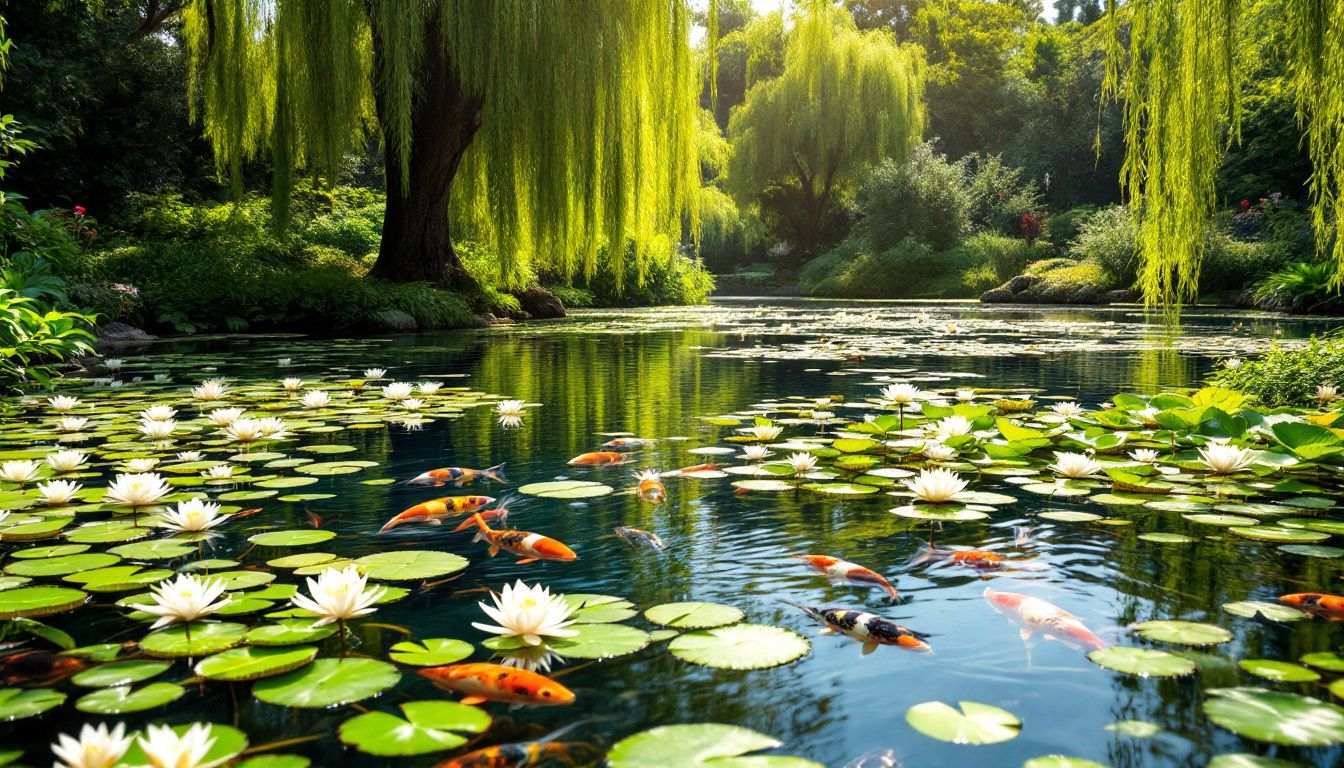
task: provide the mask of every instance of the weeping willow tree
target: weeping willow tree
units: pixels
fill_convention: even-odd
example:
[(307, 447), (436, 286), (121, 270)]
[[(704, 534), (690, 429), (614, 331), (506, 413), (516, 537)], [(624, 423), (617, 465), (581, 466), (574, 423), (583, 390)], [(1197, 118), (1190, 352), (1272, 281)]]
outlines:
[(614, 263), (633, 256), (643, 269), (657, 239), (680, 232), (684, 219), (695, 221), (700, 175), (695, 151), (699, 77), (690, 46), (689, 0), (190, 0), (183, 12), (184, 37), (193, 63), (192, 94), (220, 170), (238, 182), (245, 162), (268, 156), (281, 221), (295, 172), (333, 177), (350, 149), (362, 146), (369, 131), (377, 131), (383, 147), (387, 193), (383, 237), (373, 275), (392, 280), (427, 280), (455, 288), (474, 284), (453, 249), (450, 220), (495, 246), (505, 278), (528, 259), (570, 275), (580, 269), (591, 274), (601, 257)]
[(786, 40), (783, 67), (778, 76), (750, 85), (744, 102), (733, 112), (728, 125), (733, 152), (728, 175), (731, 188), (738, 199), (770, 209), (790, 224), (803, 254), (812, 253), (837, 202), (861, 170), (886, 158), (904, 159), (924, 133), (924, 61), (916, 49), (899, 45), (888, 31), (859, 31), (845, 8), (820, 0), (807, 0)]
[[(1122, 99), (1127, 147), (1121, 182), (1137, 218), (1136, 250), (1141, 261), (1139, 281), (1147, 303), (1172, 309), (1195, 297), (1209, 219), (1216, 202), (1215, 175), (1226, 147), (1239, 138), (1242, 85), (1256, 48), (1248, 43), (1251, 0), (1129, 0), (1123, 4), (1108, 0), (1110, 43), (1106, 78), (1108, 94)], [(1318, 249), (1336, 262), (1335, 285), (1344, 284), (1344, 242), (1335, 235), (1344, 207), (1344, 0), (1272, 0), (1283, 13), (1290, 78), (1296, 95), (1298, 117), (1314, 168), (1310, 184)]]

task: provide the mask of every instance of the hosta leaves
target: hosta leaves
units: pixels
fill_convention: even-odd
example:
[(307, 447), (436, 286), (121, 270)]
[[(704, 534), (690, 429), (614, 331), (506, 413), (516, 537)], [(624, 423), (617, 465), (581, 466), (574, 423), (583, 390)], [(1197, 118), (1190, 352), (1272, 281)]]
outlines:
[(768, 736), (737, 726), (710, 723), (660, 726), (628, 737), (616, 743), (607, 755), (607, 765), (612, 768), (711, 768), (718, 766), (726, 768), (820, 768), (819, 764), (797, 757), (754, 755), (748, 754), (781, 747), (782, 743)]
[(980, 745), (997, 743), (1013, 739), (1020, 733), (1021, 721), (1010, 712), (993, 706), (967, 701), (960, 702), (958, 709), (942, 702), (932, 701), (915, 705), (906, 711), (906, 720), (914, 728), (921, 733), (932, 738), (953, 743)]
[(338, 731), (339, 740), (366, 753), (379, 756), (413, 756), (451, 749), (466, 743), (468, 737), (461, 734), (482, 734), (491, 722), (490, 716), (479, 709), (449, 701), (414, 701), (399, 705), (405, 719), (389, 713), (377, 711), (364, 713), (342, 723)]

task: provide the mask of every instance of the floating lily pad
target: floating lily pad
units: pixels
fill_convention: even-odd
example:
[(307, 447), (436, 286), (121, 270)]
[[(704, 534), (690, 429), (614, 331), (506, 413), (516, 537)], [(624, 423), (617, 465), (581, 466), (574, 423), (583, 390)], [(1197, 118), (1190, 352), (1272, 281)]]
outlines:
[(310, 768), (311, 762), (308, 758), (296, 755), (280, 754), (266, 754), (251, 758), (239, 764), (237, 768)]
[(222, 622), (194, 622), (191, 626), (191, 637), (188, 641), (185, 626), (175, 625), (151, 633), (141, 640), (141, 647), (148, 656), (160, 658), (200, 657), (226, 650), (242, 641), (247, 628), (241, 624)]
[(1215, 755), (1204, 768), (1304, 768), (1301, 764), (1296, 762), (1244, 753)]
[(259, 546), (280, 547), (288, 547), (305, 546), (320, 543), (335, 538), (335, 533), (330, 531), (314, 529), (299, 529), (293, 530), (272, 531), (249, 536), (248, 541)]
[[(240, 754), (248, 745), (247, 737), (242, 731), (227, 725), (212, 723), (210, 727), (210, 735), (214, 742), (197, 765), (201, 768), (216, 768), (227, 763)], [(138, 738), (117, 766), (149, 766), (150, 761), (143, 751)], [(190, 724), (173, 726), (173, 730), (180, 736), (190, 728)]]
[(1210, 697), (1203, 703), (1204, 712), (1214, 723), (1243, 737), (1276, 744), (1298, 746), (1323, 746), (1344, 742), (1344, 708), (1309, 697), (1259, 688), (1239, 687), (1208, 690)]
[(712, 603), (698, 602), (678, 602), (658, 605), (648, 609), (644, 614), (646, 619), (655, 624), (682, 629), (705, 629), (723, 626), (740, 622), (744, 616), (743, 612), (735, 607)]
[(320, 552), (311, 552), (285, 556), (267, 561), (268, 566), (285, 569), (294, 569), (314, 566), (333, 561), (338, 558), (335, 554)]
[(1195, 538), (1181, 534), (1166, 532), (1150, 532), (1137, 535), (1138, 539), (1155, 543), (1170, 544), (1186, 544), (1196, 542)]
[(337, 630), (337, 626), (330, 624), (315, 627), (316, 619), (287, 618), (272, 624), (262, 625), (246, 631), (245, 640), (251, 646), (286, 646), (317, 642), (334, 634)]
[(959, 702), (959, 709), (938, 701), (931, 701), (915, 705), (906, 712), (906, 721), (920, 733), (938, 740), (960, 744), (982, 745), (1003, 742), (1015, 738), (1021, 730), (1021, 721), (1010, 712), (993, 706), (967, 701)]
[(0, 592), (0, 619), (11, 619), (19, 617), (37, 617), (61, 613), (83, 605), (88, 598), (87, 593), (77, 589), (49, 586), (32, 586), (8, 589)]
[(1253, 518), (1227, 514), (1198, 513), (1184, 515), (1184, 518), (1192, 522), (1208, 525), (1227, 527), (1243, 527), (1256, 525), (1257, 521)]
[(1107, 768), (1104, 764), (1083, 758), (1061, 755), (1047, 755), (1028, 759), (1021, 768)]
[(59, 545), (36, 546), (18, 550), (12, 553), (11, 557), (15, 559), (37, 559), (62, 557), (87, 551), (91, 547), (80, 544), (57, 544)]
[(1303, 663), (1326, 671), (1338, 673), (1344, 673), (1344, 656), (1330, 652), (1317, 652), (1304, 655), (1299, 660)]
[[(576, 632), (576, 636), (549, 639), (545, 646), (565, 658), (596, 659), (612, 658), (637, 652), (648, 646), (652, 639), (647, 632), (627, 625), (610, 623), (576, 624), (568, 628)], [(500, 651), (513, 651), (530, 648), (518, 637), (492, 637), (481, 644), (488, 648)]]
[(65, 693), (48, 689), (25, 690), (17, 688), (0, 689), (0, 722), (8, 722), (38, 715), (61, 705), (67, 698)]
[(699, 724), (681, 724), (656, 727), (628, 737), (616, 743), (605, 758), (609, 768), (649, 768), (656, 765), (665, 768), (740, 768), (820, 768), (819, 764), (797, 757), (753, 755), (749, 753), (778, 748), (782, 743), (770, 737), (741, 727), (712, 723)]
[(463, 570), (469, 564), (467, 559), (451, 553), (425, 550), (400, 550), (375, 553), (358, 558), (354, 561), (361, 571), (372, 579), (384, 581), (405, 581), (438, 578)]
[(567, 594), (562, 597), (573, 612), (569, 618), (577, 623), (612, 623), (626, 620), (636, 615), (633, 604), (627, 600), (614, 596), (591, 594)]
[(389, 655), (392, 660), (404, 664), (416, 666), (438, 666), (452, 664), (470, 656), (474, 650), (471, 644), (461, 640), (445, 638), (431, 638), (416, 642), (400, 642), (391, 647)]
[(168, 669), (170, 665), (166, 662), (146, 660), (128, 660), (111, 662), (83, 670), (72, 677), (70, 682), (82, 687), (101, 688), (127, 685), (131, 683), (139, 682), (155, 677)]
[(964, 522), (984, 519), (988, 517), (987, 513), (962, 504), (950, 503), (946, 504), (914, 504), (897, 507), (889, 510), (892, 514), (907, 518), (940, 522)]
[(1318, 673), (1300, 665), (1285, 661), (1262, 659), (1246, 659), (1237, 664), (1244, 670), (1259, 677), (1276, 682), (1287, 682), (1292, 683), (1317, 681), (1321, 677)]
[(1224, 643), (1232, 639), (1232, 633), (1218, 626), (1196, 622), (1176, 620), (1158, 620), (1136, 623), (1132, 628), (1146, 638), (1161, 642), (1194, 646), (1206, 646)]
[(135, 688), (128, 686), (119, 686), (100, 689), (85, 695), (74, 704), (79, 711), (102, 715), (119, 715), (127, 713), (144, 711), (166, 705), (180, 698), (186, 691), (180, 686), (172, 683), (158, 682)]
[(788, 482), (776, 479), (752, 479), (731, 482), (731, 486), (741, 491), (756, 492), (782, 492), (794, 490), (795, 486)]
[(280, 676), (266, 678), (253, 685), (253, 695), (261, 701), (276, 705), (303, 708), (324, 708), (361, 701), (381, 694), (399, 681), (401, 675), (394, 666), (385, 662), (362, 658), (349, 658), (337, 659), (325, 658)]
[(1330, 539), (1330, 534), (1302, 529), (1296, 529), (1273, 526), (1254, 526), (1252, 527), (1231, 527), (1226, 529), (1233, 534), (1248, 539), (1278, 543), (1314, 543)]
[(1265, 601), (1238, 601), (1226, 603), (1222, 606), (1223, 610), (1232, 614), (1249, 618), (1260, 616), (1273, 621), (1284, 622), (1298, 621), (1307, 618), (1307, 614), (1293, 607)]
[(1162, 727), (1150, 722), (1139, 720), (1122, 720), (1105, 726), (1106, 730), (1120, 733), (1133, 738), (1150, 738), (1162, 732)]
[(1278, 547), (1280, 551), (1300, 556), (1328, 559), (1344, 557), (1344, 548), (1330, 546), (1310, 544), (1285, 544)]
[(1103, 516), (1095, 514), (1077, 511), (1061, 510), (1047, 511), (1038, 513), (1037, 517), (1044, 519), (1061, 522), (1089, 522), (1100, 520)]
[(469, 740), (464, 734), (482, 734), (490, 725), (491, 717), (480, 709), (448, 701), (414, 701), (399, 705), (405, 719), (385, 712), (366, 712), (342, 723), (338, 731), (338, 737), (342, 742), (368, 754), (387, 757), (420, 755), (456, 748)]
[(796, 633), (783, 628), (754, 624), (737, 624), (729, 626), (687, 632), (672, 640), (668, 647), (669, 653), (688, 662), (721, 669), (761, 669), (789, 663), (806, 655), (810, 650), (810, 642)]
[(804, 489), (823, 494), (848, 496), (876, 494), (880, 489), (874, 486), (853, 483), (835, 482), (827, 482), (825, 483), (811, 483), (803, 485)]
[(35, 560), (19, 560), (5, 565), (4, 572), (11, 575), (34, 577), (47, 577), (62, 576), (84, 571), (102, 568), (113, 565), (122, 559), (116, 555), (101, 553), (82, 553)]
[(194, 671), (200, 676), (211, 680), (231, 682), (251, 681), (291, 671), (311, 662), (317, 654), (317, 647), (301, 645), (284, 647), (255, 647), (247, 646), (224, 651), (203, 659), (196, 664)]
[(568, 480), (526, 484), (517, 490), (523, 494), (546, 498), (567, 499), (576, 499), (589, 498), (607, 495), (614, 491), (613, 487), (597, 482)]
[(1091, 651), (1087, 655), (1088, 659), (1105, 668), (1115, 671), (1142, 677), (1176, 677), (1190, 674), (1195, 671), (1196, 664), (1187, 658), (1163, 651), (1139, 648), (1113, 646)]

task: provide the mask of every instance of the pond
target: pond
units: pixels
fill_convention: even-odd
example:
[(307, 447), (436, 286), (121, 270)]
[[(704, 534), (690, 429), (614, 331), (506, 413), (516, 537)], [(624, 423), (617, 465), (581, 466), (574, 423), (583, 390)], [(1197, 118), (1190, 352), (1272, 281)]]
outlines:
[[(1344, 659), (1316, 657), (1317, 666), (1238, 665), (1249, 659), (1296, 661), (1308, 653), (1344, 652), (1342, 626), (1276, 604), (1283, 593), (1342, 592), (1344, 517), (1335, 511), (1336, 473), (1273, 490), (1275, 466), (1214, 488), (1191, 466), (1197, 439), (1150, 476), (1089, 428), (1117, 392), (1144, 396), (1194, 386), (1222, 360), (1331, 329), (1328, 322), (1231, 311), (1189, 311), (1175, 330), (1131, 308), (989, 308), (977, 304), (736, 300), (692, 308), (580, 312), (568, 320), (463, 332), (336, 340), (261, 338), (165, 342), (131, 354), (102, 380), (66, 382), (57, 391), (81, 400), (65, 415), (46, 401), (6, 403), (0, 449), (4, 460), (43, 459), (56, 443), (88, 452), (74, 500), (44, 505), (35, 482), (0, 484), (0, 507), (15, 510), (0, 526), (0, 613), (14, 609), (4, 594), (46, 585), (89, 591), (89, 603), (4, 623), (2, 640), (22, 650), (124, 643), (118, 662), (145, 659), (133, 644), (150, 634), (147, 615), (124, 606), (150, 602), (149, 587), (178, 570), (225, 577), (235, 605), (210, 621), (245, 629), (311, 626), (287, 601), (306, 575), (362, 557), (372, 582), (395, 588), (374, 614), (349, 622), (348, 658), (380, 661), (368, 674), (324, 679), (245, 658), (193, 672), (200, 657), (244, 641), (199, 624), (189, 661), (180, 634), (145, 643), (164, 662), (97, 669), (117, 652), (107, 647), (46, 681), (10, 664), (1, 701), (0, 750), (26, 765), (50, 762), (49, 744), (85, 722), (215, 723), (245, 732), (254, 766), (301, 766), (305, 762), (256, 759), (273, 751), (323, 765), (434, 765), (467, 749), (388, 757), (394, 727), (363, 712), (416, 718), (400, 704), (461, 698), (435, 688), (418, 665), (491, 660), (480, 602), (517, 579), (563, 594), (619, 597), (579, 612), (586, 634), (557, 650), (547, 673), (577, 696), (570, 706), (483, 705), (491, 727), (454, 711), (428, 716), (417, 736), (472, 748), (531, 739), (578, 721), (547, 755), (592, 765), (617, 741), (659, 725), (723, 722), (781, 741), (768, 755), (795, 755), (828, 766), (1013, 766), (1054, 754), (1120, 767), (1206, 765), (1217, 754), (1247, 753), (1323, 767), (1344, 761), (1332, 708), (1303, 709), (1305, 738), (1247, 738), (1223, 723), (1262, 710), (1261, 721), (1284, 720), (1292, 705), (1254, 698), (1211, 718), (1212, 689), (1266, 689), (1327, 701)], [(578, 559), (525, 563), (454, 530), (467, 516), (378, 530), (395, 514), (434, 497), (476, 494), (509, 499), (508, 525), (567, 543)], [(202, 537), (155, 528), (158, 506), (130, 515), (102, 495), (129, 460), (151, 456), (176, 495), (208, 495), (238, 514)], [(962, 504), (920, 506), (904, 486), (924, 465), (918, 431), (961, 406), (975, 426), (946, 464), (971, 482)], [(923, 634), (931, 652), (865, 645), (825, 629), (794, 604), (869, 611)], [(1105, 475), (1055, 480), (1049, 450), (987, 458), (984, 442), (1057, 447), (1066, 431), (1092, 439), (1104, 466), (1136, 473), (1115, 489)], [(749, 629), (695, 645), (694, 615), (669, 631), (642, 614), (653, 606), (694, 600), (741, 610), (703, 610), (705, 622)], [(231, 406), (284, 419), (287, 434), (248, 446), (207, 420), (212, 409)], [(767, 466), (810, 451), (822, 462), (804, 478), (742, 458), (757, 417), (783, 428)], [(796, 556), (833, 555), (885, 575), (901, 595), (828, 580)], [(433, 468), (503, 465), (507, 481), (434, 488), (404, 482)], [(1032, 627), (985, 591), (1037, 597), (1076, 617), (1093, 639), (1059, 616)], [(880, 390), (907, 382), (923, 392), (885, 436), (852, 431), (866, 416), (897, 414)], [(924, 728), (907, 711), (928, 702), (989, 704), (1016, 717), (996, 725), (926, 707)], [(648, 438), (616, 466), (568, 466), (569, 459), (624, 437)], [(414, 411), (381, 395), (387, 382), (441, 382)], [(299, 650), (287, 667), (341, 654), (335, 634), (279, 647)], [(170, 440), (141, 432), (141, 410), (157, 403), (177, 410)], [(667, 501), (653, 505), (634, 492), (639, 469), (662, 470)], [(1163, 651), (1154, 661), (1087, 656), (1101, 644)], [(202, 400), (189, 390), (211, 377), (228, 380), (223, 400)], [(1001, 434), (996, 402), (1034, 400)], [(1309, 534), (1268, 541), (1232, 533), (1257, 525)], [(614, 534), (618, 525), (656, 533), (661, 551)], [(525, 400), (521, 418), (501, 425), (499, 399)], [(298, 397), (312, 388), (331, 393), (326, 408), (304, 408)], [(699, 765), (677, 750), (634, 764)], [(684, 478), (665, 473), (710, 462), (721, 468)], [(979, 564), (953, 555), (972, 550), (1007, 559)], [(1133, 624), (1174, 619), (1198, 625), (1153, 625), (1145, 638)], [(1050, 406), (1076, 400), (1085, 413), (1055, 415)], [(222, 462), (235, 466), (227, 480), (201, 476)], [(394, 645), (435, 639), (465, 640), (421, 649)], [(1128, 663), (1156, 673), (1144, 677), (1114, 670)], [(89, 420), (62, 433), (57, 423), (68, 416)], [(1189, 412), (1183, 400), (1142, 405)], [(387, 372), (352, 392), (369, 368)], [(297, 394), (282, 388), (283, 377), (303, 379)], [(955, 389), (978, 392), (958, 406)]]

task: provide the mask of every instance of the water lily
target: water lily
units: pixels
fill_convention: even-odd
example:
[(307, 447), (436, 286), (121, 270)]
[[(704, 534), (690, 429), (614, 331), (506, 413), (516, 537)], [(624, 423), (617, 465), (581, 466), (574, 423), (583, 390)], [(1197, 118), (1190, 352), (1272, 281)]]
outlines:
[(59, 733), (57, 742), (51, 745), (52, 752), (59, 761), (56, 768), (110, 768), (118, 762), (130, 748), (133, 739), (125, 734), (125, 727), (123, 723), (117, 723), (110, 731), (106, 724), (93, 725), (85, 723), (81, 728), (78, 738)]
[(209, 502), (196, 498), (178, 502), (176, 508), (163, 514), (162, 521), (164, 527), (183, 532), (197, 532), (204, 531), (224, 523), (231, 515), (221, 513), (219, 503)]
[(919, 388), (909, 384), (903, 383), (899, 383), (886, 386), (881, 391), (882, 397), (884, 401), (898, 406), (903, 406), (912, 402), (920, 396), (920, 392)]
[(283, 358), (278, 358), (277, 363), (278, 367), (289, 367), (292, 363), (292, 358), (285, 357)]
[(321, 626), (334, 622), (342, 622), (373, 613), (376, 609), (373, 605), (387, 592), (385, 587), (367, 587), (367, 576), (361, 574), (356, 566), (350, 565), (343, 569), (329, 567), (322, 571), (316, 579), (310, 577), (306, 580), (310, 596), (299, 594), (291, 598), (292, 604), (301, 609), (318, 614), (319, 620), (312, 626)]
[(172, 491), (158, 473), (118, 474), (109, 486), (106, 493), (106, 500), (112, 504), (135, 507), (153, 506)]
[(536, 672), (549, 673), (553, 664), (564, 661), (565, 657), (557, 653), (547, 645), (527, 646), (508, 651), (497, 660), (500, 665)]
[(416, 385), (418, 390), (421, 395), (431, 395), (439, 391), (443, 385), (441, 382), (421, 382)]
[(139, 429), (143, 434), (152, 439), (161, 440), (166, 440), (170, 438), (177, 427), (177, 423), (172, 420), (166, 421), (142, 421)]
[(252, 443), (264, 439), (267, 435), (266, 429), (260, 419), (240, 418), (226, 425), (225, 431), (229, 438), (235, 442)]
[(1242, 365), (1244, 361), (1240, 358), (1236, 357), (1231, 357), (1226, 359), (1223, 363), (1226, 368), (1234, 371), (1239, 369)]
[(402, 382), (394, 382), (381, 387), (381, 393), (384, 398), (395, 402), (409, 398), (413, 391), (413, 384)]
[(958, 453), (956, 449), (943, 443), (935, 441), (926, 441), (921, 448), (921, 453), (929, 459), (933, 461), (946, 461), (955, 457)]
[(758, 440), (765, 441), (772, 441), (779, 437), (782, 432), (782, 427), (775, 425), (755, 425), (748, 430), (752, 437)]
[(1084, 413), (1084, 408), (1077, 402), (1068, 401), (1054, 404), (1050, 409), (1057, 415), (1066, 418), (1070, 418), (1078, 416)]
[(68, 473), (76, 471), (83, 467), (87, 461), (87, 456), (83, 451), (64, 449), (45, 457), (45, 461), (53, 470), (59, 473)]
[(1210, 471), (1215, 474), (1232, 474), (1243, 470), (1250, 466), (1253, 460), (1252, 450), (1223, 443), (1211, 443), (1198, 451), (1201, 458)]
[(72, 417), (66, 417), (60, 420), (57, 425), (60, 430), (64, 432), (78, 432), (88, 423), (88, 419), (83, 417)]
[(225, 581), (218, 579), (205, 579), (192, 574), (179, 574), (175, 578), (163, 580), (151, 589), (151, 595), (154, 601), (152, 605), (130, 604), (130, 608), (159, 617), (151, 627), (153, 629), (179, 622), (187, 624), (214, 613), (231, 602), (231, 598), (225, 596), (220, 599), (225, 590)]
[(473, 626), (483, 631), (507, 637), (517, 637), (530, 646), (539, 646), (549, 637), (570, 637), (578, 635), (577, 631), (565, 628), (574, 623), (570, 618), (573, 610), (561, 595), (552, 595), (548, 589), (539, 584), (529, 587), (519, 580), (513, 585), (505, 585), (501, 593), (492, 596), (493, 606), (482, 602), (478, 604), (489, 617), (497, 622), (498, 626), (473, 622)]
[(134, 473), (139, 473), (148, 472), (156, 467), (159, 463), (159, 459), (155, 458), (135, 458), (127, 461), (125, 465), (128, 471)]
[(277, 417), (266, 417), (258, 420), (262, 432), (265, 437), (269, 439), (276, 440), (283, 438), (288, 430), (283, 420)]
[(1048, 467), (1059, 475), (1071, 478), (1083, 478), (1092, 476), (1101, 472), (1103, 468), (1101, 464), (1085, 454), (1073, 452), (1055, 452), (1056, 462)]
[(1152, 449), (1137, 449), (1129, 452), (1129, 457), (1133, 460), (1140, 463), (1149, 464), (1156, 463), (1160, 457), (1159, 451)]
[(327, 392), (322, 390), (311, 390), (303, 394), (300, 400), (305, 407), (315, 409), (325, 408), (331, 403), (331, 397)]
[(214, 480), (227, 479), (232, 476), (234, 469), (232, 465), (226, 464), (219, 464), (202, 471), (201, 473), (203, 477)]
[(502, 400), (496, 403), (496, 411), (499, 416), (516, 416), (520, 417), (524, 415), (525, 401), (514, 399)]
[(149, 759), (151, 768), (200, 768), (204, 763), (206, 757), (216, 740), (211, 734), (212, 728), (211, 724), (193, 723), (180, 737), (171, 726), (163, 725), (148, 725), (145, 734), (137, 738), (141, 748)]
[(242, 408), (230, 407), (232, 408), (219, 408), (211, 410), (207, 417), (213, 424), (222, 427), (228, 426), (240, 418), (244, 412)]
[(191, 393), (196, 399), (204, 401), (215, 401), (223, 399), (227, 396), (228, 388), (226, 380), (219, 378), (213, 378), (204, 381), (198, 386), (191, 389)]
[(1317, 386), (1316, 391), (1316, 399), (1323, 404), (1331, 403), (1339, 397), (1338, 387), (1327, 384), (1322, 384)]
[(812, 454), (801, 452), (791, 454), (788, 458), (787, 462), (793, 470), (795, 474), (804, 475), (812, 471), (815, 467), (818, 459)]
[(302, 387), (304, 382), (299, 377), (288, 377), (281, 380), (281, 385), (284, 390), (291, 393), (299, 391)]
[(108, 358), (103, 361), (104, 368), (109, 371), (119, 371), (123, 366), (124, 361), (122, 359), (112, 358)]
[(743, 455), (747, 460), (755, 462), (762, 461), (771, 454), (768, 447), (764, 445), (748, 445), (743, 448)]
[(37, 489), (45, 504), (52, 505), (61, 505), (68, 504), (76, 495), (82, 487), (80, 483), (64, 480), (53, 480), (46, 483), (38, 483)]
[(402, 407), (409, 411), (417, 411), (424, 407), (424, 400), (417, 398), (408, 398), (401, 401)]
[(386, 370), (381, 368), (372, 368), (364, 370), (363, 375), (365, 379), (374, 380), (383, 379), (386, 375)]
[(944, 327), (944, 331), (949, 334), (955, 334), (959, 332), (959, 326), (954, 322), (948, 322)]
[(80, 399), (69, 396), (60, 395), (48, 398), (48, 402), (51, 406), (53, 410), (59, 413), (66, 413), (72, 411), (80, 404)]
[(0, 463), (0, 477), (9, 482), (17, 484), (21, 487), (35, 479), (39, 473), (39, 465), (33, 460), (12, 460)]
[(974, 400), (977, 395), (976, 391), (973, 389), (957, 389), (954, 394), (955, 399), (962, 402), (969, 402)]
[(151, 421), (167, 421), (173, 419), (178, 411), (167, 405), (154, 405), (142, 410), (140, 415), (142, 420)]
[(175, 457), (179, 462), (188, 463), (199, 461), (202, 456), (201, 451), (188, 451), (178, 452)]
[(1133, 413), (1133, 416), (1143, 423), (1148, 426), (1157, 426), (1156, 417), (1160, 411), (1156, 408), (1152, 407), (1148, 407)]
[(939, 439), (943, 440), (949, 437), (970, 434), (973, 426), (970, 420), (962, 416), (955, 415), (946, 417), (929, 426)]
[(930, 503), (938, 504), (950, 502), (967, 487), (968, 482), (960, 478), (958, 474), (950, 470), (940, 469), (922, 470), (918, 476), (905, 482), (906, 487), (920, 500)]

